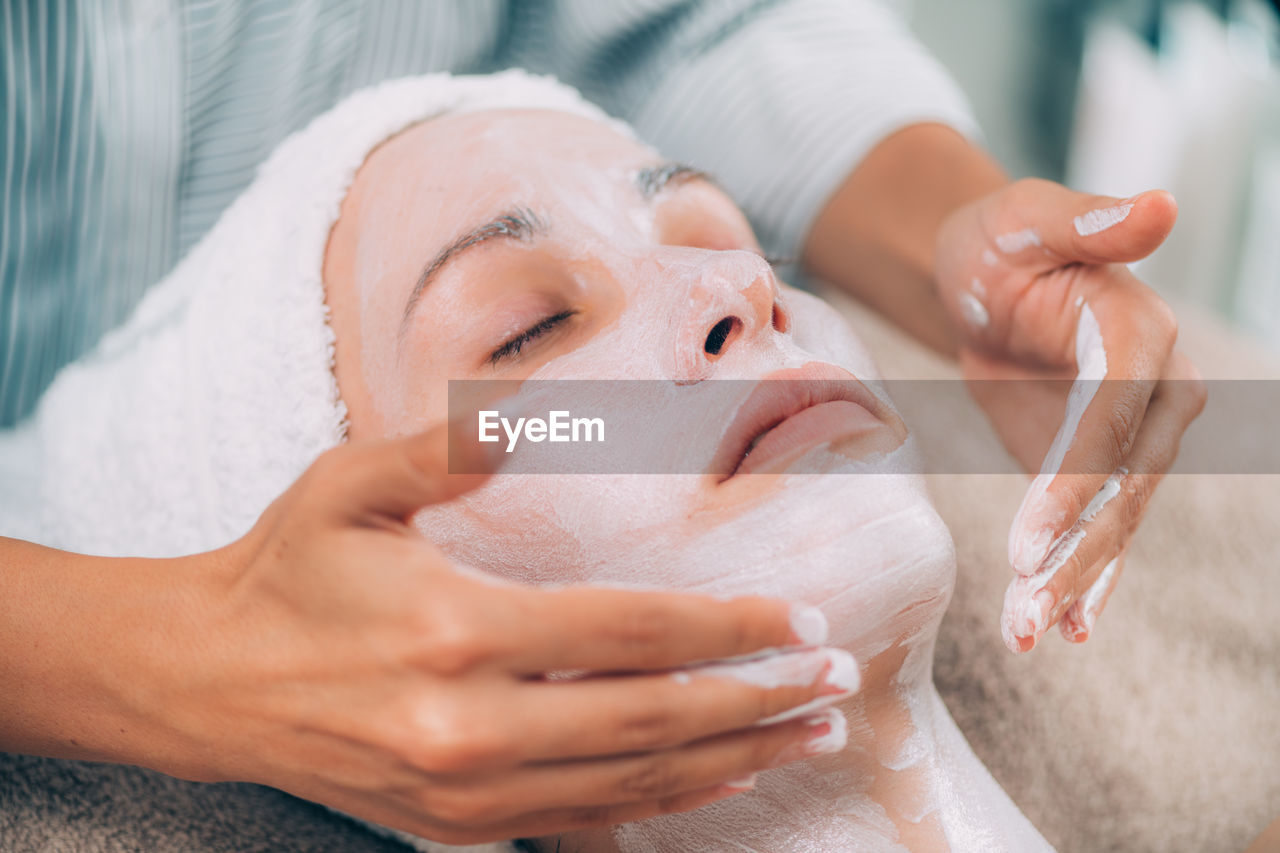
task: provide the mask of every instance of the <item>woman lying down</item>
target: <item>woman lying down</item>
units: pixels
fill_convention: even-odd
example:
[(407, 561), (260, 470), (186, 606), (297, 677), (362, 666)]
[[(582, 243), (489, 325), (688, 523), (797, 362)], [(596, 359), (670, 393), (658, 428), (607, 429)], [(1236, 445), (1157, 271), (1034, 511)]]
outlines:
[[(627, 474), (497, 475), (476, 491), (418, 514), (417, 526), (461, 564), (532, 583), (600, 582), (695, 590), (722, 595), (775, 595), (820, 606), (831, 626), (830, 642), (856, 660), (862, 686), (834, 708), (811, 708), (809, 759), (760, 774), (752, 789), (691, 812), (536, 842), (546, 849), (599, 851), (1038, 850), (1048, 846), (970, 750), (932, 685), (933, 646), (956, 572), (951, 540), (912, 468), (911, 434), (890, 405), (857, 381), (875, 377), (866, 354), (833, 309), (778, 282), (738, 208), (707, 179), (669, 163), (557, 84), (510, 74), (494, 81), (435, 77), (398, 81), (357, 95), (284, 144), (240, 201), (96, 356), (63, 374), (20, 441), (40, 458), (42, 502), (23, 532), (52, 545), (100, 553), (188, 554), (241, 536), (273, 498), (324, 450), (344, 440), (417, 433), (446, 419), (449, 379), (789, 379), (829, 413), (740, 467), (721, 458), (732, 410), (679, 439), (703, 472), (659, 477)], [(695, 678), (809, 679), (850, 662), (823, 652), (798, 652), (787, 666), (694, 673)], [(828, 678), (850, 686), (858, 677), (834, 672)], [(853, 470), (880, 476), (823, 476)]]

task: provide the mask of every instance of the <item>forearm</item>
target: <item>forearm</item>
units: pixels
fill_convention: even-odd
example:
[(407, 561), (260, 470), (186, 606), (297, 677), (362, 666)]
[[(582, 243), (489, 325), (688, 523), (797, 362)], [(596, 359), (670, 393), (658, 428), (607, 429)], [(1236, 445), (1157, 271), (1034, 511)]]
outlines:
[(889, 136), (868, 153), (822, 209), (805, 242), (802, 259), (807, 270), (872, 307), (927, 344), (947, 354), (955, 351), (955, 336), (934, 285), (934, 256), (937, 231), (950, 212), (1005, 185), (1009, 178), (987, 153), (952, 128), (937, 124), (917, 124)]
[(190, 647), (187, 630), (202, 587), (179, 573), (195, 568), (191, 560), (111, 559), (74, 554), (11, 539), (0, 540), (0, 696), (0, 749), (55, 757), (140, 764), (190, 776), (202, 774), (183, 757), (190, 751), (160, 724), (175, 672), (183, 671), (182, 659)]

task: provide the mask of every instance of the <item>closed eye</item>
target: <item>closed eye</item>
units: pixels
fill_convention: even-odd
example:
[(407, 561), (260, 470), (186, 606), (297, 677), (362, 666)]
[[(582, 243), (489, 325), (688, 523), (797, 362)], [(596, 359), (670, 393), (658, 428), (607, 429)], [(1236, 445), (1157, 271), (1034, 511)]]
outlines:
[(577, 313), (575, 310), (566, 310), (542, 319), (524, 331), (519, 333), (501, 345), (490, 355), (488, 360), (491, 365), (496, 365), (504, 360), (518, 356), (524, 346), (550, 332)]

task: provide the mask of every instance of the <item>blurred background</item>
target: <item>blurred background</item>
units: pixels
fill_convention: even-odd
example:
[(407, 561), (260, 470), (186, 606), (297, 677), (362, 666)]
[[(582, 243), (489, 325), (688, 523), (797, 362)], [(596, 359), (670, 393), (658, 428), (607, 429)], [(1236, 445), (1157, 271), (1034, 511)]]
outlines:
[(991, 149), (1015, 176), (1035, 175), (1062, 181), (1082, 190), (1124, 197), (1149, 188), (1168, 188), (1180, 201), (1179, 223), (1167, 244), (1137, 267), (1142, 277), (1174, 302), (1202, 306), (1280, 353), (1280, 0), (895, 0), (918, 34), (954, 73), (973, 103)]

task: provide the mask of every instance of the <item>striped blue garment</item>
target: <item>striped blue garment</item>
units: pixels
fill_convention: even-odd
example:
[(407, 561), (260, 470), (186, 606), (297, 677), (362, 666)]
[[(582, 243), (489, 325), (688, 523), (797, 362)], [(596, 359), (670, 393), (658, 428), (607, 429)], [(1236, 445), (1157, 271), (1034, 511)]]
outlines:
[(0, 426), (25, 416), (58, 370), (122, 321), (139, 299), (204, 234), (281, 139), (352, 91), (386, 78), (443, 70), (476, 74), (513, 66), (554, 74), (631, 123), (657, 148), (714, 174), (746, 209), (768, 251), (794, 256), (821, 205), (869, 148), (897, 128), (919, 121), (940, 121), (973, 130), (964, 99), (946, 74), (876, 0), (510, 0), (380, 0), (4, 0), (0, 8)]

